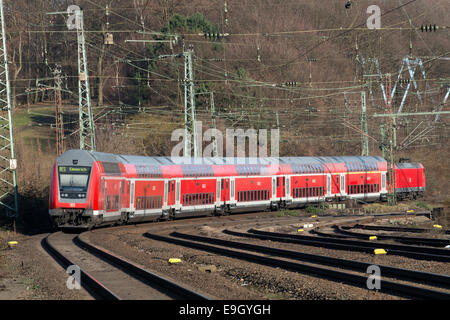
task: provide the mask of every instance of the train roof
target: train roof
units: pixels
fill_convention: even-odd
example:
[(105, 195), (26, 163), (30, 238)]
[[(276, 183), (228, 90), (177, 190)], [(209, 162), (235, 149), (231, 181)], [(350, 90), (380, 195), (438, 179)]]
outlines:
[(255, 165), (300, 164), (315, 164), (320, 165), (324, 164), (347, 163), (374, 164), (387, 161), (379, 156), (338, 156), (316, 157), (266, 157), (254, 158), (232, 157), (211, 157), (199, 158), (177, 157), (154, 157), (131, 155), (118, 155), (94, 151), (76, 150), (67, 150), (60, 158), (89, 158), (93, 160), (108, 162), (120, 162), (125, 164), (144, 165), (159, 165), (159, 166), (187, 164), (200, 165), (245, 165), (250, 164)]

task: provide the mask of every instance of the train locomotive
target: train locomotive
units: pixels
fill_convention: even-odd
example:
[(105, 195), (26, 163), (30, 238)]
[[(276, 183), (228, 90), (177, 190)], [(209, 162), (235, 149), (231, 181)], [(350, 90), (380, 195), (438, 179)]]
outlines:
[[(132, 222), (173, 219), (179, 217), (214, 214), (221, 215), (237, 212), (245, 212), (297, 207), (316, 204), (325, 201), (343, 201), (347, 199), (358, 199), (364, 201), (384, 201), (387, 196), (387, 161), (378, 156), (299, 157), (261, 158), (208, 158), (152, 157), (111, 154), (84, 150), (69, 150), (57, 158), (52, 170), (49, 200), (49, 214), (55, 226), (62, 228), (90, 228), (103, 225), (122, 224)], [(425, 192), (425, 174), (423, 165), (419, 163), (395, 163), (395, 189), (399, 198), (417, 198)]]

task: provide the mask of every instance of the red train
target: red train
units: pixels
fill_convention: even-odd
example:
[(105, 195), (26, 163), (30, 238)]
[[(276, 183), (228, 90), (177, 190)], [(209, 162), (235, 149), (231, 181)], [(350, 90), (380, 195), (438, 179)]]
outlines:
[[(382, 157), (374, 156), (252, 158), (205, 158), (195, 159), (167, 157), (151, 157), (119, 155), (70, 149), (57, 159), (52, 172), (49, 202), (49, 214), (57, 227), (75, 227), (88, 228), (101, 225), (174, 218), (184, 216), (231, 213), (304, 206), (325, 201), (340, 201), (351, 198), (367, 201), (385, 200), (387, 194), (386, 177), (387, 162)], [(424, 167), (418, 163), (396, 163), (396, 191), (400, 198), (421, 196), (425, 190), (425, 178)]]

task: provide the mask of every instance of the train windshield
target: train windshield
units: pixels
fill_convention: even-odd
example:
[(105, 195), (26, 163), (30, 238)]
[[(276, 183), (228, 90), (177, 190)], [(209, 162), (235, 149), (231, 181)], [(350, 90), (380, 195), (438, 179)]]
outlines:
[(87, 191), (88, 183), (89, 182), (90, 168), (88, 167), (79, 167), (63, 166), (59, 166), (58, 170), (59, 174), (59, 178), (60, 188), (61, 191), (65, 191), (83, 192)]

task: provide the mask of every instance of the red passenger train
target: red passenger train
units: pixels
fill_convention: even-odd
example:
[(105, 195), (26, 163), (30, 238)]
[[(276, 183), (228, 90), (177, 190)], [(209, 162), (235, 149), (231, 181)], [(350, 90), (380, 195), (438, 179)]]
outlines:
[[(299, 207), (324, 201), (340, 201), (351, 198), (366, 201), (386, 200), (387, 191), (387, 161), (381, 157), (375, 156), (249, 158), (198, 158), (130, 156), (80, 150), (69, 150), (57, 159), (52, 172), (49, 202), (49, 213), (55, 226), (88, 228), (101, 225), (175, 218), (185, 216), (212, 214), (224, 214), (282, 208)], [(425, 178), (424, 167), (418, 163), (397, 163), (395, 167), (397, 193), (401, 198), (421, 196), (425, 190)]]

